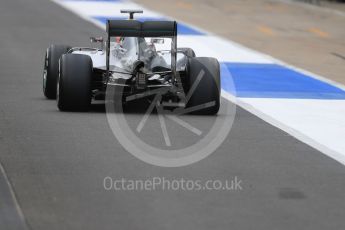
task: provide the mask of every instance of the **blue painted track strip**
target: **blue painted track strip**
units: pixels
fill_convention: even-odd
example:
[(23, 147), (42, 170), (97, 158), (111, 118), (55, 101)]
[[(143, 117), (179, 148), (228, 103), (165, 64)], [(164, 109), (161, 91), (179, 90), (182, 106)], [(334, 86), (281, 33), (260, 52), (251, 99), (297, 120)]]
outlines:
[[(329, 84), (313, 78), (288, 68), (275, 64), (259, 64), (223, 63), (222, 74), (222, 85), (225, 90), (239, 97), (254, 98), (279, 98), (302, 99), (345, 99), (345, 91)], [(234, 92), (234, 88), (232, 86), (232, 82), (226, 79), (232, 78), (236, 92)]]

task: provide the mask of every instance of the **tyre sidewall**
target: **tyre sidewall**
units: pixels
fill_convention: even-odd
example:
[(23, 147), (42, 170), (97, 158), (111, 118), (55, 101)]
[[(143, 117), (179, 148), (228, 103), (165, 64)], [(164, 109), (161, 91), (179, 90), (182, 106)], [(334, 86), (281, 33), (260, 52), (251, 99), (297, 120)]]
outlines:
[(187, 66), (187, 82), (186, 80), (188, 91), (189, 91), (197, 80), (200, 73), (203, 72), (203, 76), (195, 89), (188, 102), (186, 107), (192, 107), (200, 105), (207, 103), (213, 103), (215, 105), (192, 113), (195, 114), (212, 115), (217, 113), (219, 109), (220, 103), (220, 68), (219, 63), (216, 58), (204, 57), (196, 57), (194, 58), (189, 58)]
[(59, 66), (59, 60), (62, 55), (63, 54), (67, 52), (70, 47), (65, 45), (52, 45), (47, 49), (44, 61), (44, 65), (46, 69), (46, 75), (45, 84), (43, 81), (43, 91), (45, 96), (49, 99), (55, 99), (56, 97), (56, 89), (58, 76)]
[(64, 54), (60, 60), (60, 70), (58, 86), (59, 91), (58, 94), (58, 101), (57, 99), (58, 108), (63, 111), (84, 111), (88, 110), (91, 103), (91, 90), (93, 69), (92, 65), (92, 61), (90, 57), (86, 55), (76, 54)]

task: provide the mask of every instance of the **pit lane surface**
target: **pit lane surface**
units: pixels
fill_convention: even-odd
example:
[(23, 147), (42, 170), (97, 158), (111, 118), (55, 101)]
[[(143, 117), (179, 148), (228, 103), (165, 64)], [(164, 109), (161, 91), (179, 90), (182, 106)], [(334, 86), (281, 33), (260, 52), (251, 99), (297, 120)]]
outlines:
[[(103, 33), (103, 31), (51, 2), (40, 0), (16, 0), (0, 2), (1, 47), (0, 62), (1, 111), (0, 124), (0, 158), (29, 228), (34, 229), (227, 229), (343, 229), (345, 172), (342, 165), (238, 107), (234, 124), (226, 141), (208, 158), (190, 166), (179, 168), (162, 168), (143, 163), (125, 151), (114, 137), (108, 125), (103, 107), (96, 105), (89, 113), (64, 113), (58, 112), (54, 101), (45, 100), (42, 95), (41, 84), (42, 61), (45, 49), (51, 43), (78, 45), (88, 45), (88, 37)], [(156, 177), (198, 179), (227, 179), (237, 176), (243, 181), (243, 190), (230, 192), (220, 191), (106, 191), (103, 187), (103, 180), (107, 175), (116, 178), (142, 179)], [(1, 214), (0, 223), (6, 229), (11, 229), (11, 225), (5, 225)], [(129, 114), (129, 119), (135, 119), (142, 114)]]

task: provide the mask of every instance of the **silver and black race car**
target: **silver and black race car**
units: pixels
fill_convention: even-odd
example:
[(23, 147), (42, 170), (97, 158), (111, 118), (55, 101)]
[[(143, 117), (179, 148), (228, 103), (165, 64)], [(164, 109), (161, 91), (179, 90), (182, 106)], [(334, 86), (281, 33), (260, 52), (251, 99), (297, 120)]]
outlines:
[(57, 99), (58, 108), (62, 111), (87, 111), (91, 104), (92, 100), (104, 100), (108, 88), (112, 87), (122, 95), (121, 103), (125, 104), (139, 98), (156, 99), (161, 106), (183, 109), (189, 113), (206, 114), (217, 114), (220, 106), (220, 67), (217, 59), (209, 57), (196, 57), (194, 51), (190, 48), (177, 48), (177, 23), (173, 21), (149, 21), (141, 22), (133, 19), (133, 13), (143, 13), (137, 10), (122, 10), (121, 12), (130, 14), (129, 20), (108, 20), (106, 25), (107, 37), (106, 41), (101, 37), (92, 37), (90, 42), (97, 42), (101, 44), (101, 48), (79, 47), (73, 47), (62, 45), (52, 45), (47, 49), (44, 62), (43, 81), (43, 91), (45, 96), (50, 99)]

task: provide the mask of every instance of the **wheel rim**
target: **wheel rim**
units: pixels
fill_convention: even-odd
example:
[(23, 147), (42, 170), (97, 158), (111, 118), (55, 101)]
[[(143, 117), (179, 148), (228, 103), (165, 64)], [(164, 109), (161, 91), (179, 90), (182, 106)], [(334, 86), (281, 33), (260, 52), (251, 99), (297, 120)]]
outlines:
[(47, 79), (47, 75), (48, 59), (48, 52), (47, 50), (45, 57), (44, 63), (43, 76), (43, 91), (44, 93), (46, 89)]
[(59, 105), (59, 86), (60, 76), (58, 76), (57, 86), (56, 95), (57, 102)]
[(57, 105), (59, 105), (59, 97), (60, 91), (59, 93), (60, 89), (59, 91), (60, 86), (59, 88), (60, 79), (61, 75), (60, 77), (60, 70), (61, 64), (59, 59), (59, 61), (58, 65), (59, 63), (58, 72), (58, 77), (56, 87), (56, 95)]

